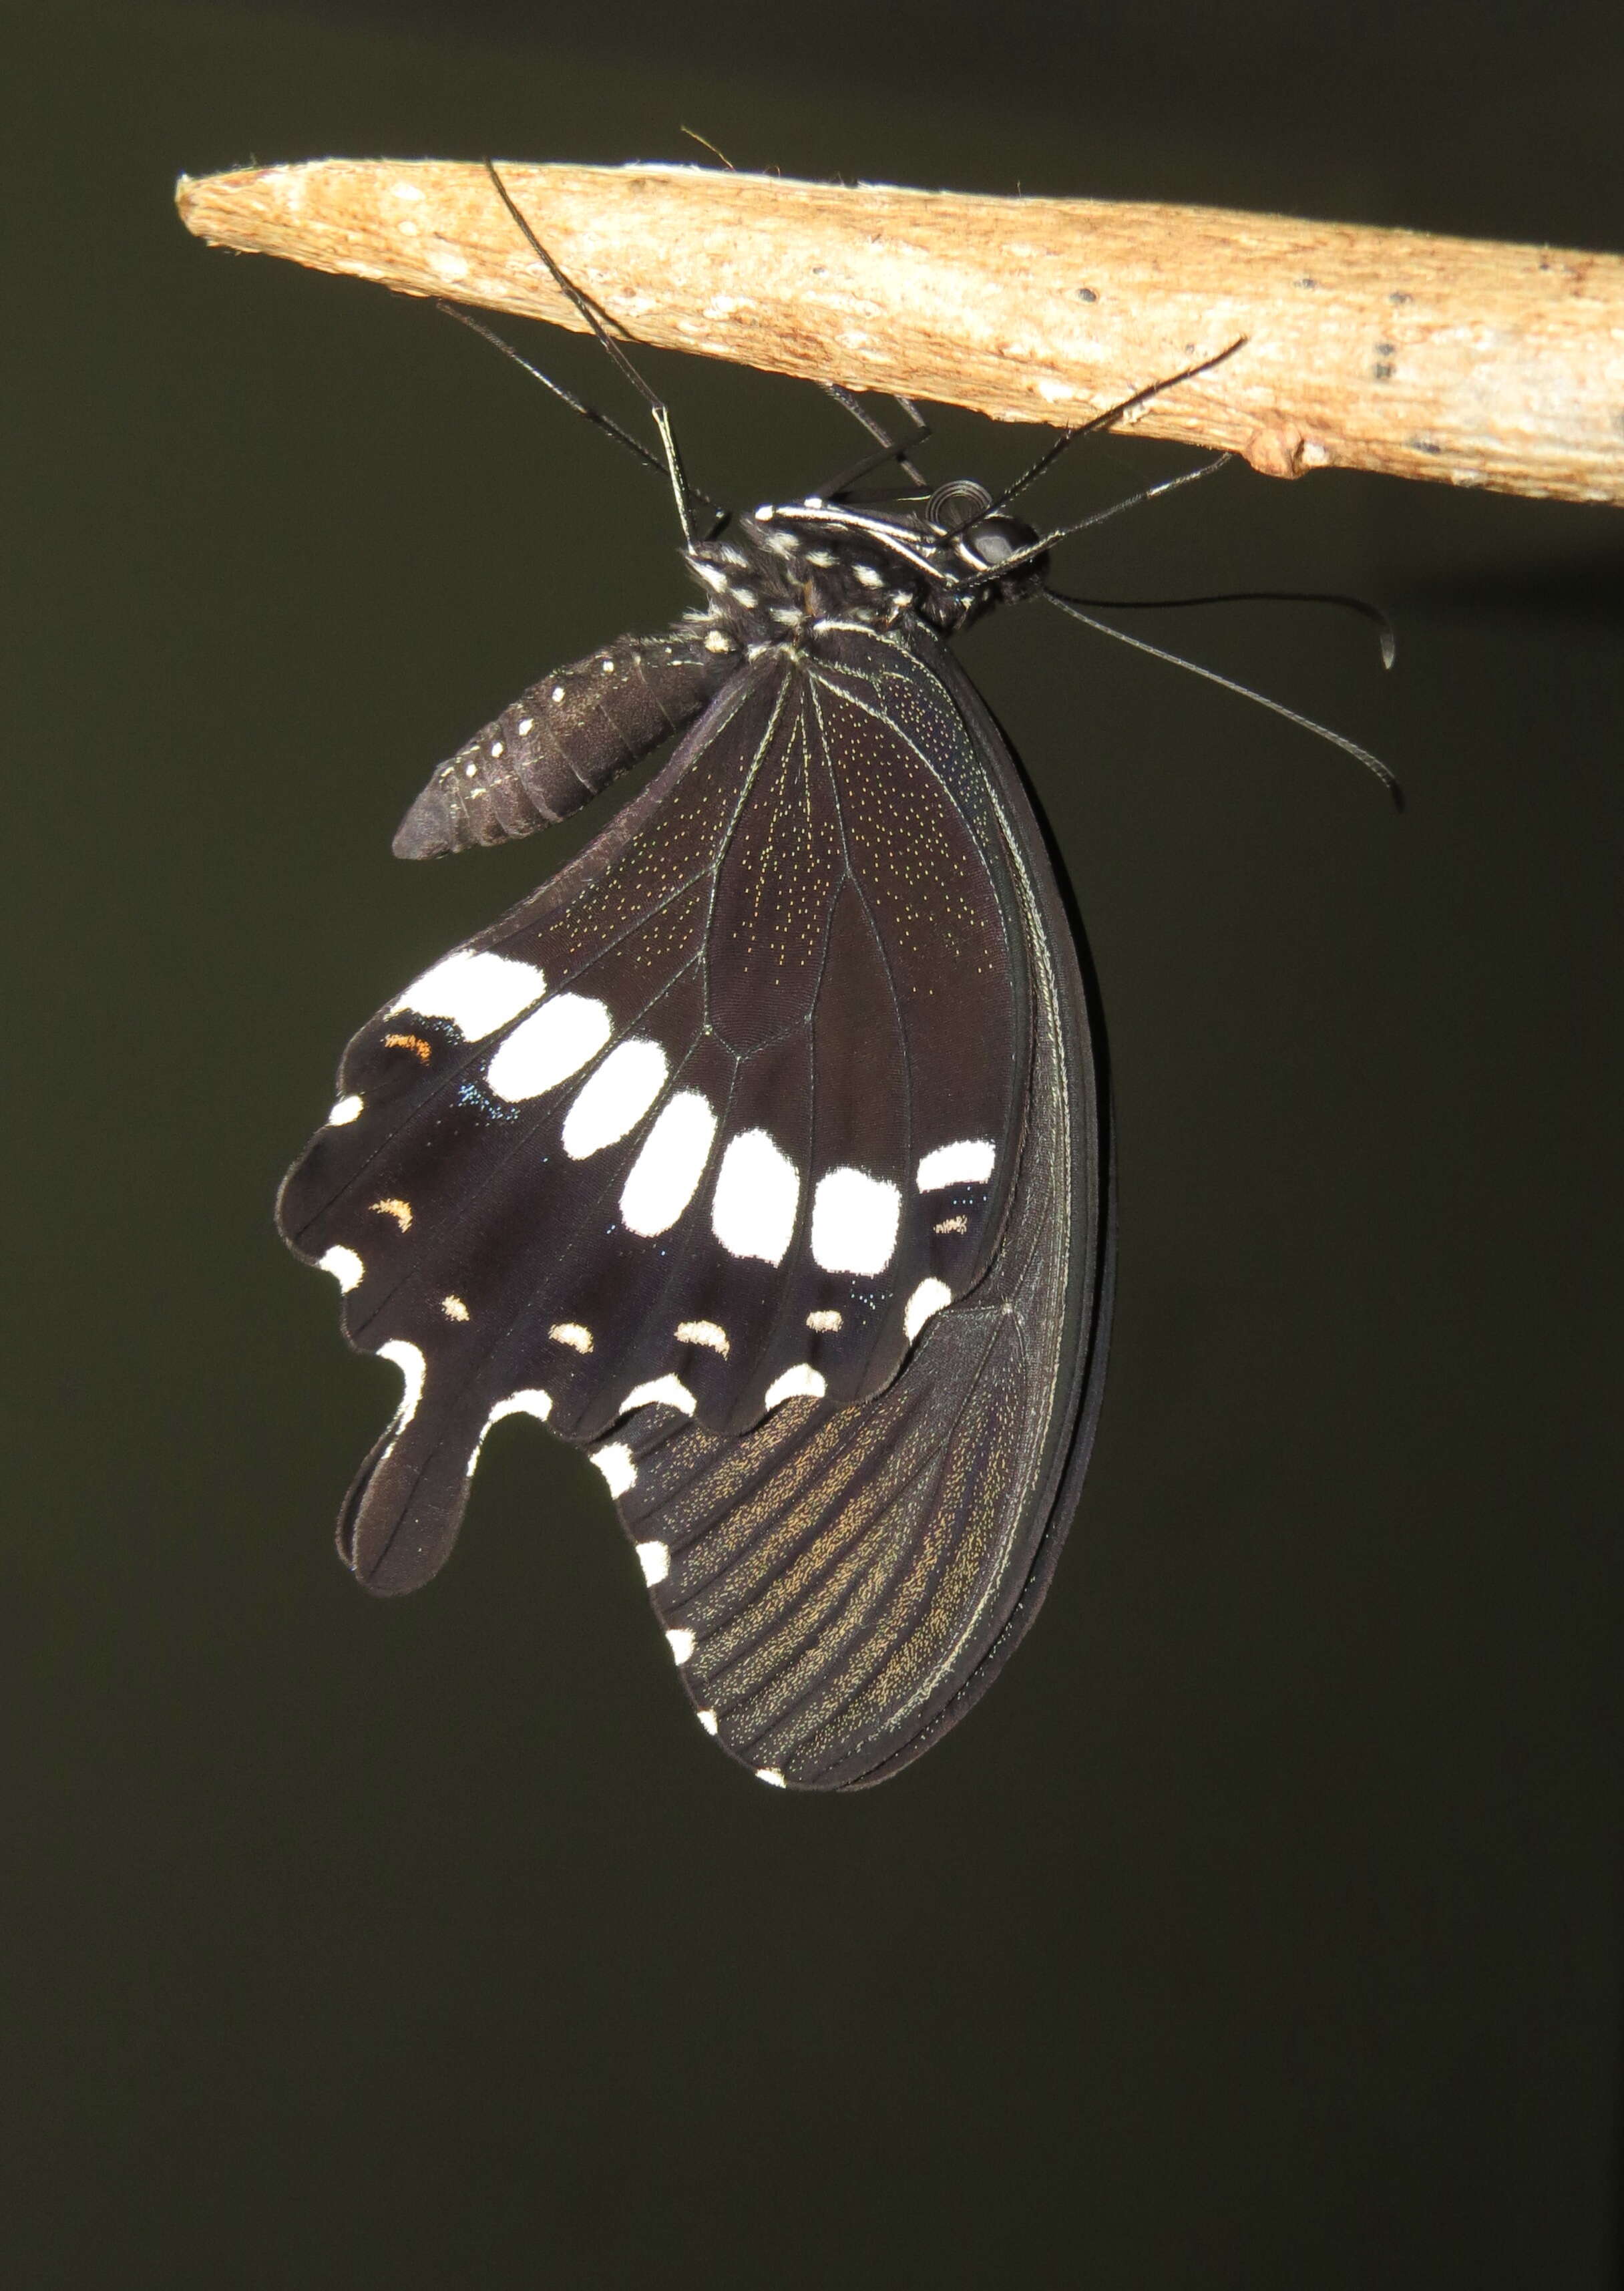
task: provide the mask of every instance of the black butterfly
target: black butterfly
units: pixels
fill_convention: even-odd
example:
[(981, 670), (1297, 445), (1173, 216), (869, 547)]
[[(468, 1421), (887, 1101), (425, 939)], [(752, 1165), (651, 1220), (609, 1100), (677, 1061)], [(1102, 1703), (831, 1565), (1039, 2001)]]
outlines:
[(919, 1755), (976, 1701), (1036, 1614), (1077, 1499), (1100, 1404), (1113, 1287), (1113, 1189), (1103, 1033), (1042, 833), (1008, 746), (945, 642), (989, 606), (1041, 588), (1046, 543), (976, 485), (859, 501), (850, 488), (883, 459), (917, 478), (909, 454), (855, 405), (881, 450), (825, 494), (763, 508), (698, 540), (668, 425), (661, 430), (703, 604), (662, 637), (626, 638), (535, 684), (433, 776), (395, 839), (399, 856), (422, 858), (523, 834), (566, 815), (674, 732), (684, 736), (665, 767), (570, 865), (407, 989), (350, 1041), (332, 1113), (284, 1185), (277, 1216), (290, 1246), (338, 1277), (347, 1339), (401, 1369), (405, 1395), (342, 1507), (340, 1549), (370, 1589), (400, 1593), (433, 1575), (454, 1543), (484, 1437), (504, 1415), (529, 1414), (588, 1451), (607, 1482), (701, 1724), (767, 1782), (827, 1789), (872, 1783)]

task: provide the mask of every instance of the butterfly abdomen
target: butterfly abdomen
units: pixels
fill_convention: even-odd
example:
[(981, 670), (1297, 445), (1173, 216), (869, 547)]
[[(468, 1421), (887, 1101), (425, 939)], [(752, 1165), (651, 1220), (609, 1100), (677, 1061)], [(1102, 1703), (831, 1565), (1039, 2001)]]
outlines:
[(620, 773), (695, 719), (711, 695), (738, 663), (709, 652), (692, 637), (680, 632), (656, 638), (625, 637), (537, 681), (438, 768), (404, 819), (393, 842), (397, 857), (429, 858), (529, 834), (579, 808)]

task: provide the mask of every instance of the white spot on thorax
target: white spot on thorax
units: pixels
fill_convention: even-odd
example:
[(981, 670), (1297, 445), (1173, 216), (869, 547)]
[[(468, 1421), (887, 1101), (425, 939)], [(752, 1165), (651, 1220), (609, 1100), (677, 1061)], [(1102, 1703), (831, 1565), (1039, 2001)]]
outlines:
[(650, 1540), (635, 1545), (636, 1554), (642, 1568), (646, 1584), (651, 1588), (666, 1579), (670, 1571), (670, 1551), (667, 1544), (658, 1540)]
[(505, 744), (499, 739), (491, 744), (489, 752), (493, 759), (498, 759), (503, 754)]
[(605, 1046), (613, 1030), (608, 1011), (602, 1001), (560, 992), (518, 1025), (494, 1055), (486, 1075), (491, 1088), (499, 1096), (513, 1104), (541, 1095), (578, 1071)]
[(992, 1139), (972, 1138), (951, 1142), (927, 1154), (919, 1163), (916, 1183), (921, 1194), (961, 1183), (985, 1183), (992, 1176), (996, 1154)]
[(793, 1235), (800, 1182), (794, 1165), (762, 1129), (752, 1129), (733, 1137), (724, 1154), (712, 1199), (712, 1225), (716, 1236), (733, 1256), (760, 1258), (775, 1266), (781, 1262)]
[(342, 1291), (347, 1294), (358, 1284), (364, 1274), (363, 1260), (354, 1250), (340, 1245), (328, 1249), (318, 1261), (319, 1268), (326, 1271), (335, 1278)]
[(551, 696), (553, 703), (558, 703), (563, 702), (565, 695), (565, 688), (560, 685), (556, 685), (552, 689)]
[(644, 1237), (669, 1231), (687, 1207), (703, 1178), (718, 1123), (706, 1098), (696, 1091), (677, 1093), (661, 1111), (627, 1177), (620, 1198), (621, 1213), (629, 1230)]
[(952, 1301), (952, 1291), (944, 1282), (933, 1277), (923, 1281), (911, 1295), (904, 1311), (904, 1330), (909, 1342), (912, 1342), (928, 1321)]
[(679, 1341), (699, 1346), (714, 1351), (726, 1357), (730, 1350), (729, 1340), (724, 1330), (712, 1321), (686, 1321), (677, 1325), (674, 1334)]
[(538, 967), (492, 953), (462, 949), (445, 958), (420, 977), (391, 1007), (391, 1013), (409, 1010), (422, 1016), (442, 1017), (457, 1025), (465, 1041), (476, 1041), (504, 1025), (538, 1001), (545, 989), (544, 975)]
[(525, 717), (519, 720), (516, 728), (518, 735), (521, 737), (528, 735), (533, 728), (534, 719), (528, 717)]
[(331, 1109), (327, 1118), (328, 1126), (343, 1126), (356, 1120), (364, 1109), (364, 1100), (359, 1095), (349, 1094), (341, 1097)]
[(620, 1043), (594, 1072), (573, 1101), (562, 1126), (562, 1145), (571, 1159), (583, 1159), (626, 1136), (640, 1121), (664, 1085), (669, 1067), (663, 1050), (652, 1041), (633, 1037)]
[(901, 1189), (888, 1181), (874, 1179), (853, 1167), (832, 1170), (819, 1180), (814, 1197), (810, 1238), (813, 1258), (824, 1270), (871, 1275), (882, 1270), (889, 1261), (896, 1244), (900, 1214)]
[(768, 1387), (763, 1404), (769, 1411), (787, 1400), (797, 1397), (821, 1398), (826, 1391), (826, 1382), (823, 1376), (808, 1363), (802, 1363), (789, 1368)]
[(637, 1477), (636, 1463), (627, 1443), (616, 1442), (604, 1444), (591, 1452), (590, 1459), (602, 1475), (612, 1496), (618, 1499), (635, 1484)]
[(559, 1322), (550, 1327), (548, 1334), (551, 1340), (565, 1346), (584, 1355), (591, 1352), (594, 1341), (591, 1331), (582, 1324), (572, 1322)]

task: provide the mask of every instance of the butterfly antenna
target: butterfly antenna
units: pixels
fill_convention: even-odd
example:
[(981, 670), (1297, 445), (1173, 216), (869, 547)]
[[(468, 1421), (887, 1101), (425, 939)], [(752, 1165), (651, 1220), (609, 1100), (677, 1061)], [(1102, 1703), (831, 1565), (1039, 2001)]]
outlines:
[(561, 293), (572, 304), (620, 372), (647, 404), (659, 436), (685, 547), (692, 547), (695, 536), (689, 506), (694, 497), (684, 472), (667, 406), (608, 331), (606, 317), (561, 270), (510, 194), (493, 159), (485, 160), (486, 170), (513, 221)]
[(1371, 601), (1345, 592), (1284, 591), (1228, 591), (1192, 596), (1138, 599), (1067, 598), (1069, 605), (1097, 610), (1118, 611), (1169, 609), (1239, 603), (1301, 604), (1338, 608), (1356, 615), (1376, 629), (1383, 668), (1391, 671), (1396, 658), (1396, 633), (1387, 615)]
[[(953, 539), (985, 517), (994, 514), (1017, 498), (1071, 446), (1080, 439), (1111, 427), (1129, 412), (1183, 382), (1212, 370), (1234, 355), (1250, 339), (1242, 334), (1212, 355), (1173, 374), (1160, 379), (1108, 407), (1087, 422), (1067, 429), (1022, 473), (982, 509), (946, 534)], [(1050, 539), (1066, 537), (1058, 533)]]
[(1382, 785), (1397, 809), (1403, 809), (1403, 792), (1395, 775), (1368, 750), (1336, 730), (1220, 672), (1111, 626), (1084, 608), (1081, 601), (1046, 589), (1041, 593), (1065, 615), (1122, 643), (1181, 669), (1247, 699), (1340, 749), (1370, 771)]

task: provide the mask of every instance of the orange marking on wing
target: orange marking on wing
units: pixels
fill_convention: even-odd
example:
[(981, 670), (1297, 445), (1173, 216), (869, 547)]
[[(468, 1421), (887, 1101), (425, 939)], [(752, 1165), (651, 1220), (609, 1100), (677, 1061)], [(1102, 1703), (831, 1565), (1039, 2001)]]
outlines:
[(398, 1048), (409, 1050), (426, 1065), (431, 1060), (432, 1046), (425, 1039), (414, 1034), (391, 1033), (383, 1038), (383, 1046), (387, 1048)]
[(413, 1212), (409, 1203), (400, 1198), (382, 1198), (370, 1204), (371, 1210), (389, 1215), (395, 1218), (403, 1233), (409, 1231), (413, 1221)]

